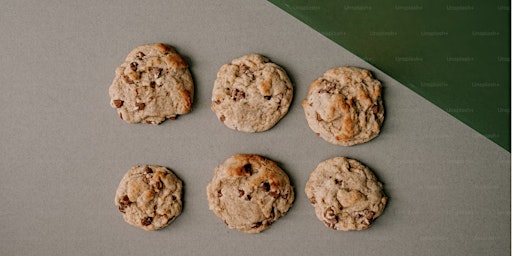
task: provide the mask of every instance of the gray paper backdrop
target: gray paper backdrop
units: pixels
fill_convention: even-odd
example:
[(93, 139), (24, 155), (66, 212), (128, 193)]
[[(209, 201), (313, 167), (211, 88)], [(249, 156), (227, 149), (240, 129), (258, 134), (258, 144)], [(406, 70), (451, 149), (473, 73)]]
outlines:
[[(348, 255), (510, 255), (510, 154), (381, 72), (266, 1), (1, 1), (0, 16), (0, 119), (0, 206), (0, 255)], [(173, 46), (188, 60), (195, 81), (196, 93), (192, 113), (158, 125), (130, 125), (119, 119), (109, 104), (108, 88), (114, 77), (115, 68), (120, 65), (129, 51), (139, 44), (162, 42)], [(273, 159), (289, 174), (295, 188), (296, 200), (289, 213), (261, 234), (251, 235), (228, 229), (208, 208), (205, 189), (216, 166), (235, 153), (256, 153)], [(351, 147), (334, 146), (317, 137), (308, 127), (300, 103), (305, 97), (309, 83), (328, 69), (339, 65), (351, 65), (369, 69), (383, 82), (386, 117), (381, 135), (369, 143)], [(210, 109), (211, 91), (219, 67), (234, 58), (252, 52), (263, 54), (286, 69), (295, 87), (294, 100), (288, 114), (271, 130), (256, 135), (232, 131), (219, 122)], [(328, 229), (315, 217), (313, 209), (303, 191), (309, 175), (320, 161), (336, 156), (346, 156), (358, 159), (375, 171), (390, 199), (386, 210), (369, 230), (358, 232), (338, 232)], [(184, 182), (184, 211), (171, 226), (157, 232), (147, 232), (126, 224), (114, 204), (114, 195), (121, 178), (130, 167), (139, 164), (156, 164), (170, 167)]]

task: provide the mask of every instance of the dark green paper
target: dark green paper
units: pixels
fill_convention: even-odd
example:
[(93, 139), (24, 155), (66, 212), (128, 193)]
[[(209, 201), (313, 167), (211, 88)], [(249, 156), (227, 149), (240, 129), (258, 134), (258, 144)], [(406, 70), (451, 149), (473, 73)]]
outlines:
[[(300, 0), (296, 1), (268, 0), (274, 4), (353, 53), (373, 65), (493, 141), (510, 152), (510, 1), (408, 1), (322, 1)], [(340, 65), (346, 64), (340, 61)]]

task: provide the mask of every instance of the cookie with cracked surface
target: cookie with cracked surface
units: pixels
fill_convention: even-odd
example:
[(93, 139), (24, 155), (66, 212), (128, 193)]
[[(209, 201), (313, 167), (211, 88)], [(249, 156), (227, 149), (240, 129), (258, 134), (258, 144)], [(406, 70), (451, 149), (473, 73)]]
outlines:
[(139, 123), (158, 124), (162, 122), (167, 118), (173, 120), (179, 115), (190, 113), (194, 91), (194, 86), (191, 74), (185, 61), (173, 48), (164, 44), (159, 43), (139, 46), (134, 49), (129, 53), (124, 62), (117, 68), (115, 77), (109, 89), (110, 101), (111, 106), (117, 110), (119, 117), (129, 123)]
[(293, 86), (285, 71), (279, 66), (272, 62), (267, 58), (257, 54), (250, 54), (234, 59), (231, 63), (223, 65), (219, 70), (213, 87), (211, 109), (216, 114), (218, 119), (231, 129), (247, 132), (262, 132), (270, 129), (281, 119), (286, 115), (293, 97)]
[(165, 167), (153, 165), (143, 165), (133, 167), (126, 173), (122, 179), (116, 192), (115, 203), (119, 210), (122, 214), (125, 221), (130, 224), (148, 231), (160, 229), (170, 224), (181, 214), (182, 208), (182, 181), (171, 171)]
[(279, 218), (285, 215), (290, 208), (294, 200), (294, 192), (287, 175), (276, 163), (259, 155), (243, 154), (238, 154), (229, 158), (223, 163), (217, 167), (214, 173), (213, 178), (207, 187), (207, 194), (209, 207), (229, 228), (238, 230), (247, 233), (258, 233), (266, 229)]
[(350, 146), (367, 142), (374, 138), (379, 134), (384, 118), (384, 112), (383, 101), (381, 95), (381, 84), (378, 80), (374, 79), (371, 73), (367, 70), (354, 67), (338, 67), (326, 71), (323, 76), (313, 81), (310, 85), (306, 99), (302, 103), (309, 126), (318, 135), (325, 140), (333, 144), (345, 146)]
[(356, 160), (343, 157), (336, 157), (321, 162), (311, 174), (309, 179), (306, 184), (305, 192), (311, 203), (314, 207), (317, 218), (330, 228), (343, 231), (367, 229), (382, 213), (387, 203), (387, 198), (383, 191), (382, 186), (370, 169)]

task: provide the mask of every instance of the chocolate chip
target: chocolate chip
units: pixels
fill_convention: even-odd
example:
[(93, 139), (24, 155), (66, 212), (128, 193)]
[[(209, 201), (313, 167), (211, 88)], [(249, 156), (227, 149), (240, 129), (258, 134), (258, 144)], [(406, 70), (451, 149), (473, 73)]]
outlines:
[(159, 180), (156, 184), (156, 188), (159, 190), (161, 190), (163, 187), (163, 183), (160, 181)]
[(219, 118), (220, 121), (222, 122), (226, 121), (224, 120), (226, 119), (224, 115), (221, 115)]
[(131, 63), (130, 64), (130, 69), (132, 69), (134, 71), (138, 70), (137, 69), (138, 63), (137, 62), (133, 62)]
[(327, 223), (335, 225), (338, 221), (338, 216), (335, 214), (333, 209), (331, 208), (329, 208), (325, 210), (323, 215), (324, 217), (324, 219)]
[(120, 205), (119, 207), (118, 205), (118, 209), (121, 213), (125, 213), (125, 209), (127, 208), (127, 205)]
[(219, 190), (218, 189), (217, 194), (219, 198), (223, 196), (222, 192), (223, 191)]
[(319, 121), (323, 121), (323, 120), (318, 112), (317, 114), (316, 112), (316, 120)]
[(146, 55), (142, 52), (138, 52), (136, 55), (137, 58), (141, 59)]
[(273, 97), (271, 96), (264, 96), (264, 99), (269, 100)]
[(125, 209), (131, 204), (131, 201), (130, 201), (128, 196), (126, 195), (124, 196), (123, 197), (119, 203), (120, 205), (118, 207), (119, 211), (123, 213), (125, 213)]
[(143, 110), (145, 107), (145, 103), (136, 103), (136, 105), (138, 109), (136, 110)]
[(124, 101), (116, 99), (117, 100), (113, 100), (113, 102), (116, 108), (119, 108), (123, 106)]
[(241, 189), (238, 190), (239, 194), (239, 197), (242, 197), (245, 193), (245, 191)]
[(261, 189), (266, 192), (269, 192), (271, 188), (270, 184), (266, 181), (262, 183), (261, 182), (260, 189)]
[(252, 198), (250, 194), (247, 195), (245, 200), (251, 200), (251, 198)]
[(149, 226), (152, 223), (153, 219), (154, 218), (147, 216), (149, 217), (146, 217), (141, 220), (141, 224), (145, 226)]
[(361, 224), (362, 224), (367, 227), (373, 222), (373, 218), (375, 214), (375, 212), (368, 210), (365, 210), (361, 211), (353, 213), (353, 216), (357, 218), (361, 218)]
[(151, 81), (150, 83), (150, 87), (153, 88), (157, 87), (156, 86), (156, 82), (155, 81)]
[(150, 167), (146, 166), (144, 170), (144, 173), (147, 174), (153, 173), (153, 171)]
[(249, 176), (252, 175), (252, 166), (249, 162), (248, 164), (245, 164), (242, 168), (242, 172), (249, 175)]
[(237, 89), (236, 89), (232, 92), (232, 96), (233, 100), (238, 101), (245, 98), (245, 94), (244, 92)]

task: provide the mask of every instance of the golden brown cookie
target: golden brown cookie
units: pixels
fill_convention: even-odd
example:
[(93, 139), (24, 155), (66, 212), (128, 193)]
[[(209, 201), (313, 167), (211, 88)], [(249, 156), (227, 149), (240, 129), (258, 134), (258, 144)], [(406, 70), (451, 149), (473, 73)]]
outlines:
[(367, 229), (382, 213), (387, 202), (387, 198), (382, 189), (382, 185), (377, 179), (370, 169), (356, 160), (343, 157), (337, 157), (321, 162), (311, 174), (309, 179), (306, 184), (305, 192), (311, 203), (314, 207), (317, 218), (327, 226), (333, 229), (346, 231)]
[(139, 46), (132, 50), (126, 58), (124, 63), (119, 66), (116, 70), (116, 75), (109, 89), (110, 101), (111, 106), (117, 110), (119, 117), (129, 123), (139, 123), (158, 124), (162, 122), (167, 118), (174, 119), (179, 115), (190, 113), (194, 92), (194, 84), (187, 64), (184, 59), (169, 46), (160, 43)]
[(218, 217), (222, 219), (229, 228), (248, 233), (258, 233), (266, 229), (279, 218), (285, 215), (290, 208), (294, 200), (294, 192), (287, 175), (275, 162), (257, 155), (239, 154), (229, 158), (222, 164), (217, 167), (212, 180), (207, 187), (207, 194), (209, 207)]
[(247, 132), (260, 132), (265, 131), (271, 128), (281, 119), (286, 115), (293, 97), (293, 87), (286, 73), (282, 68), (261, 55), (255, 54), (250, 54), (234, 59), (231, 63), (223, 65), (219, 70), (213, 87), (211, 109), (217, 115), (218, 119), (231, 129)]
[(148, 231), (159, 229), (171, 224), (181, 213), (182, 209), (182, 181), (171, 171), (164, 167), (153, 165), (142, 165), (131, 168), (123, 177), (116, 192), (115, 203), (119, 210), (122, 214), (125, 221), (130, 224)]
[(384, 108), (381, 93), (381, 84), (378, 80), (374, 79), (368, 70), (352, 67), (338, 67), (326, 71), (323, 76), (317, 79), (311, 83), (306, 99), (302, 103), (308, 124), (312, 130), (325, 140), (333, 144), (347, 146), (364, 143), (374, 138), (379, 134), (384, 118)]

